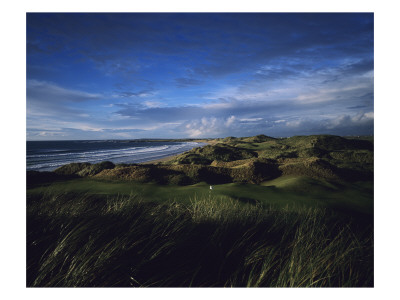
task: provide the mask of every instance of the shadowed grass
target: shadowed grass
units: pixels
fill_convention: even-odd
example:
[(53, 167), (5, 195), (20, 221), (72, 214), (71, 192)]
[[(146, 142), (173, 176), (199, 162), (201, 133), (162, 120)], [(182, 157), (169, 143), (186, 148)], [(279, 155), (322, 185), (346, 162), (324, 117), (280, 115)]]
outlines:
[(28, 201), (27, 232), (27, 285), (41, 287), (47, 286), (84, 287), (121, 286), (150, 287), (155, 286), (184, 287), (263, 286), (268, 287), (315, 286), (373, 286), (373, 244), (372, 219), (359, 220), (321, 208), (279, 207), (247, 204), (226, 196), (212, 196), (190, 197), (187, 202), (156, 203), (142, 200), (138, 195), (116, 196), (48, 192), (39, 197)]

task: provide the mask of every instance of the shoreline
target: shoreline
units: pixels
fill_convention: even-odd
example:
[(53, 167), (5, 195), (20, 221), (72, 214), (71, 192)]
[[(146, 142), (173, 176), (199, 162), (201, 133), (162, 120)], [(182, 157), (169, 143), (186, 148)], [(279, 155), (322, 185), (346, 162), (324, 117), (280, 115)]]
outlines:
[[(171, 160), (185, 152), (189, 151), (194, 148), (203, 147), (210, 144), (207, 140), (194, 140), (189, 142), (201, 143), (203, 145), (197, 145), (194, 147), (186, 151), (174, 154), (170, 154), (166, 156), (162, 157), (162, 155), (158, 155), (159, 157), (158, 159), (157, 156), (153, 158), (150, 157), (148, 161), (136, 162), (134, 163), (137, 164), (141, 165), (150, 164), (157, 164), (163, 162), (165, 162)], [(28, 168), (28, 166), (26, 166), (26, 171), (52, 172), (57, 169), (57, 168), (62, 167), (71, 163), (86, 163), (94, 164), (99, 163), (104, 161), (94, 162), (93, 162), (89, 160), (84, 161), (78, 160), (79, 161), (66, 162), (56, 167), (52, 166), (50, 167), (32, 168)], [(114, 163), (114, 164), (125, 163), (123, 162), (114, 162), (112, 158), (108, 160), (103, 160), (106, 161), (110, 161)], [(188, 143), (186, 142), (178, 142), (181, 143)]]
[[(191, 150), (187, 150), (187, 151), (180, 153), (172, 155), (157, 159), (144, 162), (139, 163), (140, 165), (151, 164), (157, 164), (163, 162), (167, 162), (188, 151), (190, 151)], [(196, 148), (200, 148), (208, 145), (212, 145), (216, 143), (211, 143), (208, 141), (206, 141), (202, 140), (197, 142), (208, 144), (198, 147), (194, 147)], [(192, 149), (194, 149), (193, 147)]]

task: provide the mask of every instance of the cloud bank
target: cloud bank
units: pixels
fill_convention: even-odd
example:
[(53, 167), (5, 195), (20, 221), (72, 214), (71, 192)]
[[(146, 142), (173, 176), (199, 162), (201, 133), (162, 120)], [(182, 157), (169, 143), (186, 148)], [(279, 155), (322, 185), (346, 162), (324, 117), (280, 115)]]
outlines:
[(373, 14), (219, 14), (102, 14), (27, 14), (27, 127), (28, 139), (78, 139), (168, 137), (173, 138), (196, 137), (248, 136), (262, 133), (274, 136), (327, 133), (342, 135), (373, 134), (374, 90)]

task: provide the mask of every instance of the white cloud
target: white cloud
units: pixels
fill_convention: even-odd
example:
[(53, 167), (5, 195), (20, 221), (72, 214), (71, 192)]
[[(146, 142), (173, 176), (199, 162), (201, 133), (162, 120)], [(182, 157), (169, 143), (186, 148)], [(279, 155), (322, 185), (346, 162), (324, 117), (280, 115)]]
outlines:
[(209, 117), (211, 118), (204, 117), (198, 120), (189, 121), (184, 125), (185, 131), (190, 137), (215, 137), (220, 135), (228, 131), (233, 127), (237, 120), (237, 118), (233, 115), (227, 118), (221, 118)]
[[(239, 85), (225, 86), (211, 93), (210, 99), (246, 102), (277, 103), (280, 101), (294, 101), (300, 104), (307, 104), (331, 102), (337, 102), (339, 98), (352, 101), (361, 95), (369, 93), (373, 93), (373, 70), (371, 70), (372, 64), (359, 60), (353, 60), (340, 62), (336, 67), (329, 67), (317, 69), (309, 69), (302, 71), (296, 68), (295, 76), (291, 76), (291, 63), (286, 61), (274, 66), (261, 66), (255, 73), (261, 74), (264, 72), (286, 71), (288, 72), (277, 73), (276, 76), (255, 76), (250, 80), (243, 82)], [(217, 104), (211, 104), (210, 107), (226, 107), (228, 104), (222, 102)]]
[(296, 134), (296, 132), (307, 134), (319, 134), (323, 133), (338, 134), (354, 134), (357, 132), (361, 132), (358, 134), (371, 134), (374, 120), (372, 111), (367, 113), (358, 113), (354, 115), (345, 114), (323, 119), (302, 118), (294, 120), (279, 124), (286, 127), (292, 134)]
[(263, 118), (243, 118), (239, 120), (242, 122), (257, 122), (263, 120)]
[(232, 116), (229, 117), (225, 123), (226, 126), (229, 127), (236, 121), (236, 117), (232, 115)]
[(143, 104), (146, 108), (154, 108), (163, 107), (163, 103), (158, 101), (144, 101)]

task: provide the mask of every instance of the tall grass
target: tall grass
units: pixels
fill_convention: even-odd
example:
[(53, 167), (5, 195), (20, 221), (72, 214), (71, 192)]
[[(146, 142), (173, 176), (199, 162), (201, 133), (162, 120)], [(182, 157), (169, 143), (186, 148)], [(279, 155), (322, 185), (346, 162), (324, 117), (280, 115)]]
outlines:
[(138, 195), (109, 197), (72, 194), (59, 194), (50, 192), (35, 199), (28, 199), (27, 234), (27, 286), (102, 287), (159, 287), (163, 286), (176, 287), (278, 287), (373, 286), (373, 239), (372, 224), (319, 208), (278, 208), (242, 203), (229, 198), (203, 197), (190, 199), (190, 205), (174, 202), (163, 204), (142, 201)]

